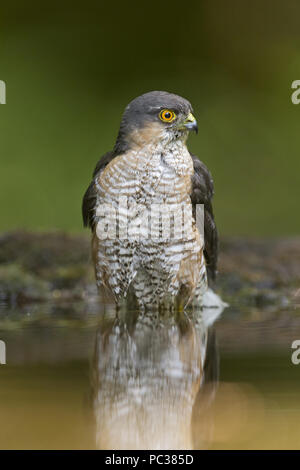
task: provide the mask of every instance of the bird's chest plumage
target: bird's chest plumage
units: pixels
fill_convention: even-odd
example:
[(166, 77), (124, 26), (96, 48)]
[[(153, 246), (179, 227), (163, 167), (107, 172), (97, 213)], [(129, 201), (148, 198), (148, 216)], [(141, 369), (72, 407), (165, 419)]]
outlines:
[(183, 143), (177, 143), (166, 148), (162, 145), (149, 145), (139, 149), (135, 149), (121, 155), (113, 160), (99, 177), (97, 183), (99, 202), (118, 202), (120, 195), (125, 197), (140, 204), (146, 202), (172, 202), (175, 197), (177, 200), (189, 197), (191, 186), (190, 180), (193, 170), (193, 166), (191, 157), (186, 147)]
[[(132, 283), (136, 295), (147, 299), (147, 292), (151, 303), (155, 296), (162, 297), (167, 289), (171, 295), (176, 295), (186, 277), (186, 283), (197, 284), (202, 256), (202, 243), (193, 221), (186, 221), (192, 228), (188, 236), (181, 233), (170, 233), (171, 227), (166, 236), (162, 236), (162, 214), (172, 214), (172, 220), (182, 217), (183, 206), (191, 208), (190, 196), (193, 167), (191, 156), (183, 143), (176, 142), (173, 146), (165, 147), (158, 145), (130, 151), (114, 159), (100, 175), (96, 182), (98, 208), (112, 207), (110, 225), (117, 224), (116, 236), (100, 240), (97, 244), (97, 257), (96, 270), (99, 283), (107, 283), (117, 297), (125, 294)], [(192, 211), (185, 211), (185, 217), (192, 217)], [(99, 217), (99, 224), (103, 223)]]

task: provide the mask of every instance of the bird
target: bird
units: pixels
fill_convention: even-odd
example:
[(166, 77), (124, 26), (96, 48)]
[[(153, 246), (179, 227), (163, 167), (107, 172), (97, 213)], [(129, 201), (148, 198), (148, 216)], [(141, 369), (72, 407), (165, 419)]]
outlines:
[[(106, 153), (97, 163), (90, 183), (83, 197), (82, 212), (84, 226), (90, 226), (92, 233), (92, 256), (98, 290), (105, 290), (118, 306), (133, 300), (140, 310), (162, 310), (183, 309), (189, 306), (201, 308), (203, 296), (209, 285), (216, 278), (218, 251), (218, 234), (213, 211), (212, 200), (214, 193), (214, 183), (210, 172), (205, 164), (187, 148), (187, 138), (191, 131), (198, 132), (198, 126), (190, 101), (180, 96), (164, 91), (152, 91), (143, 94), (132, 100), (125, 108), (113, 150)], [(203, 207), (204, 230), (202, 234), (197, 221), (197, 207)], [(189, 230), (181, 230), (182, 220), (187, 224)], [(164, 216), (169, 224), (165, 237)], [(182, 219), (183, 207), (187, 209)]]
[(131, 315), (115, 318), (111, 316), (101, 323), (96, 333), (91, 378), (91, 396), (95, 419), (96, 446), (100, 449), (191, 449), (197, 443), (201, 448), (213, 430), (211, 420), (203, 419), (203, 413), (214, 401), (219, 375), (219, 364), (216, 337), (213, 324), (219, 316), (207, 312), (191, 321), (192, 316), (185, 312), (174, 315), (170, 312), (153, 319), (153, 312), (149, 311), (132, 318)]

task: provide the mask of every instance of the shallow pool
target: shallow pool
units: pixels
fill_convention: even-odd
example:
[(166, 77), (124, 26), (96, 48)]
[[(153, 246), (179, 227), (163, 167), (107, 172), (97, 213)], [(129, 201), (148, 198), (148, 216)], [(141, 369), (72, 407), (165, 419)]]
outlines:
[(0, 339), (6, 344), (6, 364), (0, 365), (0, 449), (69, 449), (118, 448), (239, 449), (300, 448), (300, 367), (292, 363), (292, 342), (300, 337), (300, 310), (293, 309), (282, 311), (229, 307), (219, 316), (213, 309), (202, 316), (181, 314), (156, 318), (152, 316), (140, 316), (134, 311), (123, 312), (116, 317), (113, 307), (104, 307), (98, 303), (90, 305), (80, 302), (76, 304), (34, 304), (21, 309), (2, 305), (0, 311)]

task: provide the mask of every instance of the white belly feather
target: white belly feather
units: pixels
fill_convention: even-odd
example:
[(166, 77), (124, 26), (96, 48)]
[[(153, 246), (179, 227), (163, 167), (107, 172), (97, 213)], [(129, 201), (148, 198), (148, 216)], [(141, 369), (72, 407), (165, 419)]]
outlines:
[[(114, 159), (99, 176), (96, 182), (97, 194), (97, 208), (114, 207), (118, 214), (116, 236), (97, 241), (96, 270), (98, 284), (106, 284), (118, 300), (126, 294), (130, 286), (133, 290), (140, 304), (147, 306), (171, 300), (184, 291), (185, 302), (195, 296), (199, 297), (206, 285), (206, 272), (203, 253), (203, 241), (192, 218), (190, 197), (193, 168), (192, 159), (184, 143), (177, 140), (172, 147), (165, 148), (161, 146), (151, 147), (147, 146), (141, 150), (125, 153)], [(188, 232), (176, 231), (171, 222), (169, 236), (162, 236), (161, 214), (169, 211), (172, 215), (171, 220), (179, 220), (184, 206), (186, 209), (185, 217), (189, 217)], [(116, 224), (115, 213), (111, 213), (109, 224)], [(127, 207), (120, 208), (120, 196)], [(148, 224), (149, 211), (151, 211), (151, 223)], [(100, 216), (97, 224), (103, 223)], [(126, 224), (129, 231), (125, 234)]]

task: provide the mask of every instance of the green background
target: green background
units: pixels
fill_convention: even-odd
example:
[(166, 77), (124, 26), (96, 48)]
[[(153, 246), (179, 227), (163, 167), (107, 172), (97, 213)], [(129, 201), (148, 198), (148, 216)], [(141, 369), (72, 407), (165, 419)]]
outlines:
[(81, 3), (20, 1), (2, 3), (0, 10), (0, 78), (7, 84), (7, 105), (0, 105), (0, 230), (19, 228), (82, 230), (81, 200), (98, 157), (113, 147), (123, 109), (130, 100), (142, 93), (159, 88), (182, 95), (192, 102), (199, 126), (199, 134), (190, 138), (189, 147), (206, 163), (213, 173), (216, 191), (214, 204), (219, 230), (223, 235), (291, 235), (299, 233), (300, 157), (299, 119), (300, 107), (291, 103), (291, 82), (300, 78), (300, 3), (296, 1), (206, 1), (192, 2), (116, 2), (86, 1)]

